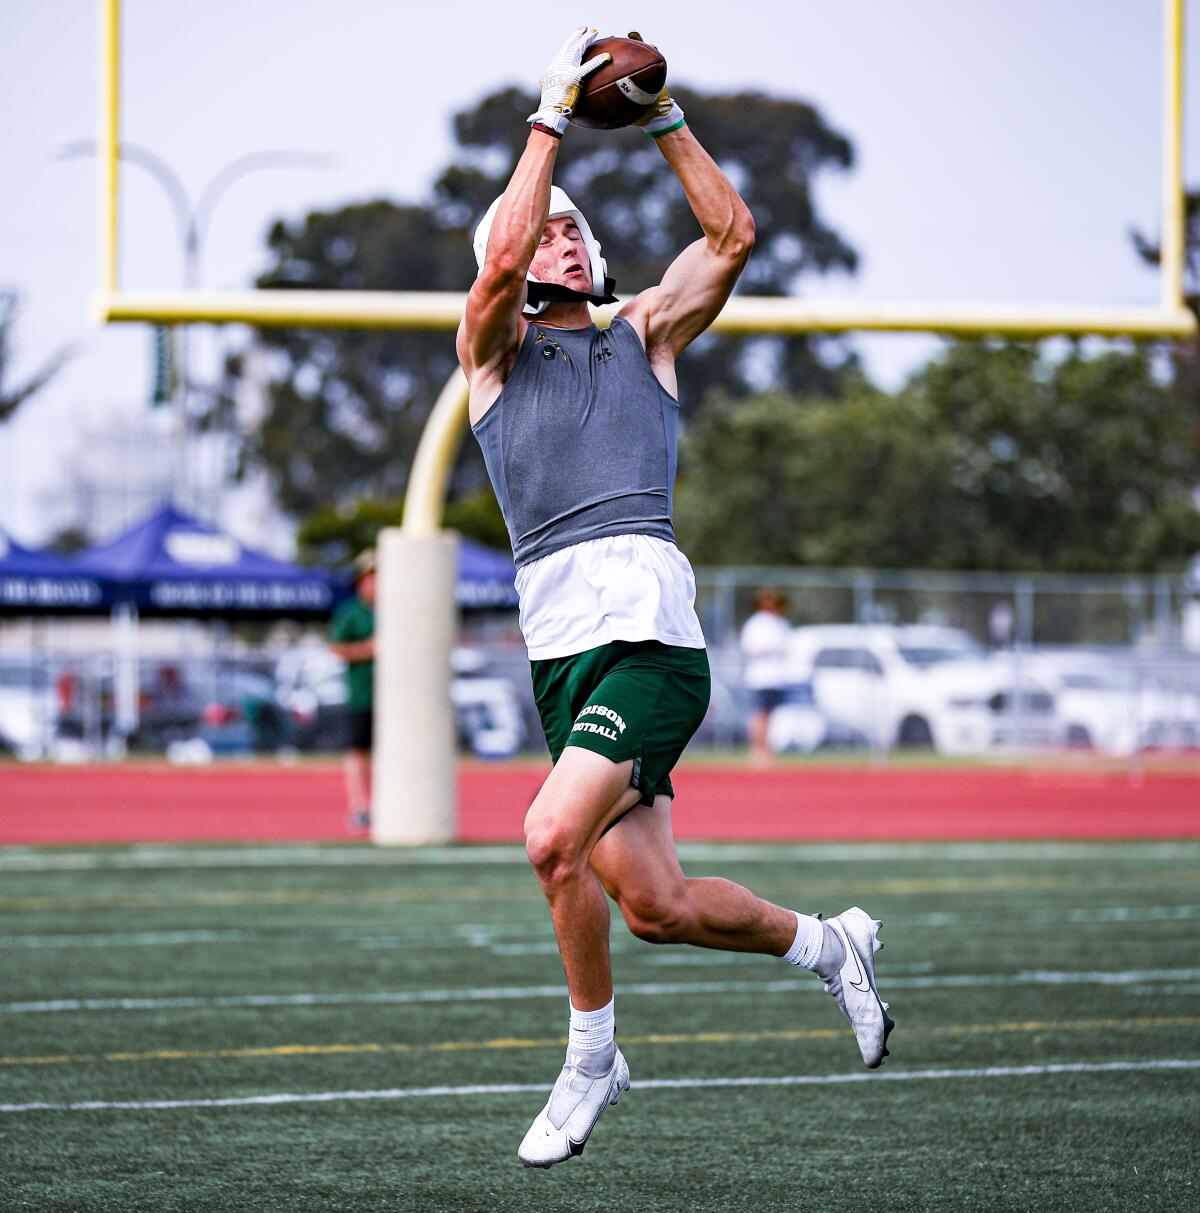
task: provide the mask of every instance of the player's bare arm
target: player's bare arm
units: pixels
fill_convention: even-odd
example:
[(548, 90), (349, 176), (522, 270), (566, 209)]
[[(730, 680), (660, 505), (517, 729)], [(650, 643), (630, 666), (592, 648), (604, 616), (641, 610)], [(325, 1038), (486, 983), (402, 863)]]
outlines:
[[(690, 206), (705, 235), (684, 250), (669, 267), (660, 285), (642, 292), (621, 310), (620, 315), (630, 322), (642, 338), (653, 369), (665, 388), (676, 394), (674, 359), (713, 322), (729, 297), (753, 249), (755, 229), (751, 213), (733, 185), (686, 126), (680, 109), (663, 89), (648, 128), (663, 155), (679, 178)], [(653, 122), (670, 124), (669, 129), (655, 134)]]
[(470, 386), (471, 423), (475, 423), (497, 398), (522, 342), (526, 325), (521, 313), (527, 295), (526, 276), (544, 232), (548, 213), (551, 180), (560, 140), (538, 129), (530, 131), (528, 143), (500, 203), (488, 240), (487, 260), (468, 295), (466, 309), (457, 334), (457, 352)]
[(375, 659), (376, 654), (374, 637), (366, 640), (334, 644), (329, 645), (330, 651), (336, 656), (349, 663), (356, 663)]
[[(549, 211), (553, 170), (561, 140), (584, 78), (610, 60), (607, 54), (582, 61), (597, 32), (594, 28), (580, 27), (569, 36), (543, 74), (539, 108), (530, 118), (532, 127), (527, 144), (490, 225), (483, 264), (471, 290), (457, 339), (457, 352), (470, 386), (470, 421), (474, 425), (496, 401), (519, 350), (527, 326), (521, 314), (527, 298), (527, 275), (540, 246), (548, 242), (546, 227)], [(552, 236), (569, 241), (566, 223)], [(559, 269), (565, 274), (569, 269), (569, 255)]]

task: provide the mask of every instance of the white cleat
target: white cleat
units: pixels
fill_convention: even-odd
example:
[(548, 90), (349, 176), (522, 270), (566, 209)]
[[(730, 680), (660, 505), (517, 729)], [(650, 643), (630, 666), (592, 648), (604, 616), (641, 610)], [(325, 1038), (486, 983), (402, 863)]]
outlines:
[(582, 1154), (589, 1135), (607, 1106), (615, 1104), (630, 1085), (629, 1068), (620, 1050), (616, 1048), (612, 1065), (606, 1073), (598, 1077), (590, 1077), (577, 1069), (578, 1058), (570, 1055), (552, 1091), (548, 1102), (532, 1123), (518, 1150), (518, 1157), (524, 1166), (546, 1168)]
[(823, 987), (833, 996), (852, 1027), (865, 1065), (869, 1068), (877, 1068), (889, 1054), (886, 1045), (894, 1024), (887, 1014), (888, 1004), (880, 1000), (873, 973), (873, 954), (884, 946), (877, 936), (883, 924), (856, 906), (835, 917), (825, 920), (836, 933), (844, 948), (844, 957), (838, 972)]

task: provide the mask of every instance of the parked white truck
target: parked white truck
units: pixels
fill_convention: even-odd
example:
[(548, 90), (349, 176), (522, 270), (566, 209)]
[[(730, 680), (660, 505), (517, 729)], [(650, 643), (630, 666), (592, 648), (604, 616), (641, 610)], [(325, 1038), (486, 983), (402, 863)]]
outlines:
[(988, 652), (961, 629), (940, 626), (825, 625), (794, 628), (788, 661), (788, 681), (795, 686), (810, 685), (816, 710), (836, 728), (857, 731), (876, 747), (928, 747), (949, 754), (979, 753), (1012, 744), (1037, 747), (1061, 744), (1064, 733), (1056, 711), (1053, 676), (1036, 657)]

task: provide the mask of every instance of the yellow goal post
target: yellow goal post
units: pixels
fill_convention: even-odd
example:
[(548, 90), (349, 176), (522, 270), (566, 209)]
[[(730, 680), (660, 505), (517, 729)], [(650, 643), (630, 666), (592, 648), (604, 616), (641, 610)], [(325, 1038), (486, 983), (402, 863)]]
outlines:
[[(450, 473), (467, 424), (467, 386), (457, 370), (441, 392), (424, 430), (408, 480), (403, 526), (381, 534), (376, 679), (376, 738), (376, 783), (372, 833), (378, 843), (417, 843), (450, 841), (455, 831), (454, 720), (450, 700), (450, 648), (453, 642), (455, 538), (440, 528)], [(869, 332), (922, 332), (954, 336), (1189, 338), (1197, 335), (1197, 323), (1184, 301), (1185, 228), (1183, 170), (1184, 0), (1162, 0), (1163, 45), (1161, 254), (1159, 303), (1151, 306), (1109, 306), (818, 300), (783, 297), (732, 297), (712, 327), (715, 332), (740, 335)], [(438, 331), (456, 330), (466, 300), (462, 293), (406, 291), (202, 290), (124, 290), (118, 276), (121, 25), (121, 0), (99, 0), (100, 25), (98, 177), (99, 252), (98, 285), (88, 304), (96, 323), (139, 322), (166, 325), (242, 323), (258, 327), (328, 327)], [(596, 322), (606, 325), (615, 308), (598, 309)]]

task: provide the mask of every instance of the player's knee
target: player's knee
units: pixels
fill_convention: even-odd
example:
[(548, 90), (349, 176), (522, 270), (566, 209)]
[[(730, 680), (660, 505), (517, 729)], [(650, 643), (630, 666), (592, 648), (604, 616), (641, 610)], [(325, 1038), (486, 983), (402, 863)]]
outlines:
[(690, 935), (691, 911), (686, 894), (665, 895), (652, 890), (638, 890), (621, 897), (620, 905), (628, 927), (636, 937), (650, 943), (665, 944), (686, 942)]
[(544, 887), (554, 887), (575, 876), (580, 868), (579, 850), (571, 836), (551, 822), (527, 824), (526, 835), (526, 848), (528, 857), (537, 877)]

